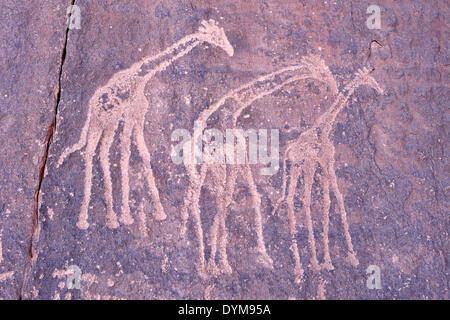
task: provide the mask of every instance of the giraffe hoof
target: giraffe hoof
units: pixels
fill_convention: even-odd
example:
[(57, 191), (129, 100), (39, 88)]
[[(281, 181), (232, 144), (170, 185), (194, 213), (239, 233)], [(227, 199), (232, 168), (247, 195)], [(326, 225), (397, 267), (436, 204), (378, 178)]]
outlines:
[(167, 217), (165, 213), (163, 212), (155, 212), (153, 215), (154, 219), (158, 221), (161, 221), (166, 219)]
[(321, 269), (323, 270), (330, 271), (334, 270), (334, 267), (330, 261), (328, 261), (326, 262), (321, 265)]
[(77, 225), (78, 228), (84, 230), (88, 229), (89, 225), (89, 223), (85, 220), (79, 220), (76, 225)]
[(356, 257), (355, 253), (350, 253), (349, 255), (348, 253), (347, 259), (351, 266), (352, 265), (353, 267), (357, 267), (359, 264), (359, 262), (357, 258)]
[(209, 277), (208, 276), (204, 269), (204, 267), (198, 267), (197, 273), (200, 279), (205, 280)]
[(295, 283), (298, 284), (302, 283), (303, 281), (304, 271), (302, 267), (298, 266), (296, 266), (294, 270), (294, 273), (296, 277), (295, 279)]
[(180, 229), (180, 230), (179, 234), (180, 238), (185, 238), (186, 233), (186, 229), (187, 229), (185, 225), (183, 225)]
[(313, 271), (313, 272), (318, 273), (316, 272), (320, 272), (321, 268), (318, 262), (319, 261), (311, 261), (311, 262), (310, 266)]
[(220, 268), (222, 273), (227, 275), (231, 275), (232, 273), (232, 269), (230, 265), (229, 266), (228, 262), (222, 262)]
[(273, 270), (273, 262), (271, 258), (266, 254), (268, 253), (258, 253), (258, 255), (257, 259), (258, 263), (262, 265), (264, 267), (268, 269)]
[(220, 274), (220, 270), (219, 269), (214, 261), (210, 260), (208, 263), (207, 267), (207, 271), (209, 275), (214, 276), (216, 276)]
[(107, 223), (107, 227), (111, 229), (115, 229), (119, 227), (119, 222), (118, 224), (117, 220), (109, 220)]
[(158, 221), (165, 220), (167, 217), (163, 208), (160, 202), (160, 200), (153, 200), (154, 205), (153, 208), (153, 215), (154, 219)]
[(120, 222), (126, 225), (131, 225), (134, 221), (134, 220), (131, 216), (131, 215), (127, 214), (129, 215), (122, 215), (120, 219)]

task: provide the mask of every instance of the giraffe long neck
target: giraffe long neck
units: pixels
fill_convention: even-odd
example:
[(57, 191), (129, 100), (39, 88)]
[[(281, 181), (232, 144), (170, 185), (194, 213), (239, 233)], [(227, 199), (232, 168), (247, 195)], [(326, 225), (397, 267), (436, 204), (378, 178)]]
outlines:
[[(201, 113), (198, 120), (205, 123), (209, 117), (223, 105), (228, 99), (232, 98), (239, 103), (240, 107), (234, 112), (239, 115), (245, 107), (249, 105), (256, 100), (274, 91), (279, 89), (281, 81), (283, 86), (287, 82), (285, 77), (285, 75), (302, 68), (302, 65), (292, 65), (273, 72), (253, 80), (229, 92), (219, 100)], [(289, 79), (295, 78), (293, 75)]]
[(328, 136), (332, 129), (336, 120), (337, 115), (341, 112), (354, 92), (358, 84), (358, 80), (355, 78), (346, 85), (346, 94), (339, 93), (334, 102), (328, 110), (322, 115), (317, 119), (313, 128), (316, 128), (325, 124), (326, 124), (326, 131), (328, 131), (324, 133)]
[[(232, 98), (239, 103), (239, 108), (235, 111), (233, 119), (233, 126), (235, 126), (237, 121), (237, 115), (241, 114), (242, 110), (256, 100), (278, 89), (290, 80), (296, 78), (297, 79), (299, 77), (293, 76), (284, 81), (278, 77), (283, 74), (298, 70), (303, 67), (300, 65), (293, 65), (281, 69), (253, 80), (229, 92), (208, 108), (202, 111), (200, 115), (195, 122), (196, 126), (193, 137), (191, 140), (191, 148), (195, 148), (195, 142), (201, 138), (201, 134), (206, 125), (208, 118), (223, 105), (228, 99)], [(256, 90), (260, 84), (266, 82), (272, 90), (267, 88), (267, 84), (263, 89)], [(280, 79), (282, 83), (279, 85)]]
[(306, 74), (302, 74), (300, 75), (296, 75), (289, 78), (281, 83), (271, 83), (272, 86), (256, 94), (251, 95), (248, 99), (242, 100), (237, 100), (241, 106), (233, 113), (233, 126), (236, 126), (238, 118), (240, 117), (244, 109), (250, 105), (257, 100), (269, 95), (270, 95), (276, 91), (281, 89), (286, 86), (298, 81), (303, 80), (310, 78), (310, 75)]
[(161, 52), (153, 56), (143, 58), (133, 66), (135, 77), (141, 72), (145, 65), (156, 63), (156, 65), (147, 73), (143, 76), (140, 82), (146, 82), (152, 78), (156, 73), (163, 71), (170, 65), (175, 61), (180, 58), (187, 54), (194, 48), (201, 43), (196, 33), (186, 36), (174, 44), (167, 48)]

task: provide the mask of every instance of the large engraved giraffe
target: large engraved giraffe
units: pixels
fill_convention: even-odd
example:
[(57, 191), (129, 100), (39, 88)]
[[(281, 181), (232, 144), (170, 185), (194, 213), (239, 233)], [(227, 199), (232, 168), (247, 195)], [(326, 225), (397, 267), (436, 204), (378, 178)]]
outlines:
[(208, 21), (202, 21), (198, 31), (183, 38), (171, 46), (154, 56), (146, 57), (135, 63), (130, 68), (118, 72), (112, 76), (106, 84), (96, 90), (89, 102), (88, 115), (79, 140), (75, 145), (65, 150), (59, 159), (57, 164), (58, 168), (70, 154), (81, 149), (87, 144), (84, 154), (84, 159), (86, 167), (85, 172), (84, 194), (77, 226), (82, 229), (88, 229), (88, 210), (91, 194), (92, 180), (93, 158), (97, 146), (101, 139), (100, 156), (100, 161), (104, 177), (107, 226), (116, 229), (119, 225), (117, 217), (113, 209), (112, 184), (110, 172), (109, 151), (113, 142), (115, 134), (120, 122), (123, 121), (123, 131), (120, 142), (121, 148), (122, 212), (120, 221), (125, 224), (130, 224), (134, 221), (130, 214), (129, 201), (129, 179), (128, 175), (131, 138), (133, 136), (140, 155), (144, 163), (144, 174), (150, 190), (153, 206), (153, 215), (156, 220), (163, 220), (166, 216), (160, 200), (150, 163), (151, 159), (144, 137), (144, 125), (148, 104), (145, 94), (145, 87), (148, 81), (158, 73), (163, 71), (176, 60), (184, 56), (197, 46), (203, 43), (208, 43), (223, 49), (230, 57), (235, 53), (229, 41), (222, 27), (221, 29), (213, 19)]
[[(182, 210), (182, 226), (181, 233), (184, 234), (188, 217), (188, 210), (192, 211), (199, 247), (199, 276), (206, 277), (203, 234), (200, 217), (199, 199), (206, 175), (210, 171), (214, 184), (218, 211), (214, 219), (209, 238), (211, 251), (207, 266), (209, 273), (216, 274), (220, 272), (231, 273), (231, 268), (228, 262), (226, 250), (227, 240), (227, 233), (225, 225), (226, 211), (231, 202), (237, 172), (242, 172), (251, 190), (253, 207), (255, 214), (255, 222), (256, 228), (258, 261), (267, 268), (273, 268), (272, 259), (268, 256), (264, 242), (262, 230), (262, 221), (260, 205), (261, 198), (254, 183), (248, 163), (244, 165), (242, 169), (235, 165), (227, 175), (227, 168), (225, 164), (212, 164), (202, 163), (197, 171), (193, 156), (191, 160), (186, 166), (190, 181), (184, 206)], [(327, 68), (320, 69), (315, 66), (319, 61), (314, 57), (303, 58), (300, 64), (289, 66), (276, 71), (251, 81), (228, 93), (201, 113), (197, 121), (197, 132), (201, 133), (204, 128), (209, 117), (221, 107), (229, 99), (237, 103), (238, 108), (234, 114), (233, 127), (236, 127), (236, 120), (244, 109), (255, 101), (276, 91), (289, 84), (308, 78), (313, 78), (327, 82), (333, 79)], [(192, 150), (198, 138), (195, 134), (190, 142)], [(217, 267), (215, 261), (217, 249), (219, 250), (219, 259), (220, 267)], [(331, 88), (336, 91), (335, 83), (331, 82)], [(219, 247), (216, 246), (220, 235)]]
[[(383, 90), (373, 77), (369, 75), (372, 70), (364, 68), (357, 71), (352, 81), (345, 86), (344, 93), (339, 93), (330, 107), (316, 120), (311, 128), (304, 132), (294, 141), (288, 144), (284, 157), (284, 166), (282, 196), (275, 206), (273, 212), (275, 213), (285, 199), (288, 205), (288, 220), (292, 244), (291, 248), (295, 262), (294, 274), (297, 282), (301, 280), (304, 272), (300, 261), (295, 233), (297, 225), (294, 204), (294, 197), (299, 177), (303, 173), (304, 177), (303, 200), (303, 206), (305, 210), (306, 225), (308, 230), (308, 240), (311, 253), (311, 267), (313, 271), (330, 270), (334, 269), (330, 256), (328, 240), (330, 200), (330, 191), (333, 191), (337, 199), (338, 209), (341, 215), (348, 252), (348, 262), (356, 267), (359, 263), (353, 248), (345, 209), (343, 196), (339, 189), (334, 166), (335, 148), (330, 137), (337, 115), (341, 112), (358, 86), (366, 85), (373, 88), (381, 94)], [(317, 258), (316, 249), (311, 213), (311, 196), (313, 181), (318, 163), (323, 171), (323, 175), (320, 180), (323, 191), (323, 229), (324, 263), (320, 266)], [(291, 164), (290, 185), (287, 187), (286, 164), (288, 159)]]

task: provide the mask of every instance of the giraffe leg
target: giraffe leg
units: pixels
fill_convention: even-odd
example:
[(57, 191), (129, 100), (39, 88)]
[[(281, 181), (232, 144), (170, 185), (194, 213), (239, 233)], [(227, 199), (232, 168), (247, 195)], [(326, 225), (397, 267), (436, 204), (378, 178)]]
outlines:
[(215, 275), (219, 273), (219, 270), (215, 262), (215, 260), (217, 249), (217, 243), (219, 231), (220, 223), (220, 216), (222, 212), (222, 207), (221, 203), (220, 198), (223, 197), (224, 192), (224, 188), (220, 183), (220, 173), (215, 172), (216, 168), (210, 171), (213, 177), (214, 189), (215, 187), (214, 193), (216, 194), (216, 198), (217, 212), (214, 218), (213, 223), (211, 227), (209, 239), (211, 252), (208, 263), (208, 271)]
[[(224, 202), (218, 205), (218, 214), (215, 216), (211, 234), (215, 233), (214, 237), (211, 238), (211, 257), (210, 259), (215, 257), (217, 249), (216, 241), (219, 243), (218, 247), (220, 259), (219, 261), (220, 265), (220, 269), (223, 273), (230, 274), (232, 273), (232, 269), (229, 264), (226, 249), (227, 248), (228, 234), (226, 228), (226, 219), (228, 207), (231, 203), (234, 190), (237, 172), (238, 168), (234, 167), (229, 171), (225, 166), (224, 171), (226, 178), (223, 176), (219, 179), (223, 181), (226, 180), (225, 186), (223, 189), (223, 196)], [(217, 269), (215, 266), (215, 259), (210, 262), (210, 269)], [(222, 193), (218, 192), (216, 193), (219, 195)], [(216, 199), (220, 202), (219, 198)]]
[(184, 204), (181, 210), (181, 217), (182, 221), (180, 231), (180, 236), (184, 237), (186, 232), (187, 226), (187, 222), (189, 215), (189, 209), (193, 207), (195, 198), (194, 194), (195, 194), (198, 187), (201, 193), (201, 188), (203, 184), (203, 181), (206, 175), (206, 166), (202, 165), (199, 173), (198, 173), (194, 164), (186, 164), (186, 170), (189, 177), (189, 184), (184, 201)]
[(105, 196), (106, 204), (106, 217), (107, 221), (106, 223), (109, 228), (116, 228), (119, 226), (116, 214), (113, 209), (112, 183), (111, 178), (109, 158), (109, 151), (113, 142), (115, 131), (118, 124), (113, 128), (109, 129), (105, 129), (100, 150), (100, 161), (102, 169), (104, 176)]
[(91, 195), (92, 181), (93, 157), (100, 138), (102, 134), (102, 130), (92, 130), (93, 133), (92, 136), (88, 137), (88, 143), (85, 152), (85, 174), (84, 193), (84, 197), (82, 203), (78, 222), (77, 223), (78, 228), (82, 229), (86, 229), (89, 227), (88, 218), (88, 209)]
[[(226, 248), (227, 242), (226, 244), (227, 237), (225, 223), (226, 199), (225, 191), (226, 169), (225, 165), (220, 167), (215, 167), (213, 172), (212, 172), (214, 179), (213, 179), (215, 187), (217, 209), (217, 213), (214, 219), (210, 234), (210, 242), (211, 252), (208, 264), (208, 268), (212, 273), (216, 274), (220, 271), (227, 273), (231, 273), (231, 268), (228, 263)], [(221, 264), (220, 269), (216, 267), (215, 259), (217, 251), (217, 243), (219, 243), (220, 264)]]
[(339, 190), (336, 176), (334, 166), (334, 159), (329, 162), (329, 172), (331, 180), (331, 185), (337, 199), (338, 207), (341, 214), (341, 217), (344, 228), (344, 232), (347, 245), (349, 253), (348, 254), (348, 260), (352, 266), (356, 267), (359, 263), (355, 253), (353, 249), (351, 238), (349, 231), (349, 226), (347, 220), (347, 215), (345, 209), (343, 196)]
[(203, 231), (201, 221), (201, 215), (199, 203), (200, 198), (201, 194), (201, 188), (204, 182), (205, 177), (209, 167), (205, 165), (201, 165), (200, 174), (195, 176), (196, 178), (194, 182), (195, 190), (194, 188), (191, 203), (191, 211), (194, 222), (194, 225), (198, 243), (198, 252), (199, 260), (198, 271), (199, 277), (205, 279), (207, 276), (205, 269), (204, 238)]
[(237, 166), (235, 165), (228, 165), (227, 178), (226, 185), (225, 206), (229, 207), (232, 202), (237, 179), (237, 175), (239, 170)]
[(131, 145), (131, 139), (133, 127), (133, 123), (125, 118), (124, 125), (120, 143), (121, 145), (121, 158), (120, 162), (121, 172), (122, 196), (122, 210), (120, 220), (123, 224), (128, 225), (132, 224), (134, 221), (130, 213), (129, 198), (130, 189), (129, 184), (129, 162), (131, 151), (130, 147)]
[(287, 205), (288, 209), (288, 219), (292, 245), (290, 249), (292, 251), (295, 263), (294, 273), (296, 277), (296, 283), (301, 282), (304, 272), (300, 259), (299, 254), (296, 237), (296, 221), (295, 214), (294, 199), (296, 188), (300, 174), (300, 169), (293, 167), (290, 182), (288, 189), (288, 194), (286, 198)]
[[(184, 203), (182, 208), (181, 211), (181, 219), (182, 219), (180, 231), (180, 237), (184, 237), (186, 232), (187, 226), (187, 222), (189, 215), (189, 208), (192, 204), (193, 199), (193, 190), (195, 186), (193, 181), (194, 179), (191, 173), (188, 173), (189, 177), (189, 186), (184, 199)], [(192, 169), (186, 168), (190, 171)]]
[(227, 178), (225, 190), (225, 196), (224, 215), (222, 220), (221, 218), (221, 230), (219, 250), (220, 256), (220, 265), (223, 272), (227, 274), (232, 274), (232, 269), (229, 264), (226, 250), (228, 241), (228, 233), (226, 227), (226, 219), (230, 204), (231, 204), (235, 188), (236, 180), (238, 171), (237, 167), (232, 166), (227, 172)]
[(134, 131), (136, 143), (139, 153), (143, 160), (146, 179), (149, 187), (152, 199), (153, 209), (153, 217), (157, 220), (162, 220), (166, 219), (166, 215), (162, 206), (161, 201), (159, 196), (159, 192), (156, 186), (151, 165), (151, 157), (146, 145), (144, 135), (144, 116), (141, 122), (135, 126)]
[[(228, 261), (227, 250), (226, 252), (227, 247), (228, 235), (226, 228), (226, 212), (224, 212), (223, 217), (220, 221), (220, 240), (219, 244), (220, 264), (221, 271), (226, 274), (230, 274), (232, 273), (232, 269)], [(226, 206), (225, 209), (226, 211)]]
[(255, 220), (257, 239), (257, 251), (259, 256), (258, 259), (260, 263), (269, 269), (273, 269), (273, 261), (267, 253), (263, 237), (263, 229), (261, 209), (261, 197), (257, 189), (257, 187), (254, 181), (253, 176), (250, 165), (246, 164), (242, 169), (246, 180), (249, 187), (252, 198), (252, 202), (254, 210), (255, 216)]
[(308, 239), (310, 247), (311, 255), (311, 266), (314, 272), (320, 271), (320, 267), (317, 259), (316, 248), (312, 219), (311, 212), (311, 200), (312, 188), (313, 180), (315, 172), (315, 162), (309, 160), (305, 160), (304, 175), (304, 205), (306, 216), (306, 222), (309, 234)]
[(322, 187), (323, 191), (323, 202), (324, 200), (323, 209), (323, 231), (324, 253), (324, 262), (321, 267), (324, 269), (329, 271), (334, 269), (331, 260), (329, 248), (329, 240), (328, 236), (329, 232), (329, 213), (331, 201), (330, 200), (330, 188), (329, 190), (330, 177), (328, 173), (328, 169), (325, 161), (320, 162), (322, 168), (323, 174), (321, 178)]

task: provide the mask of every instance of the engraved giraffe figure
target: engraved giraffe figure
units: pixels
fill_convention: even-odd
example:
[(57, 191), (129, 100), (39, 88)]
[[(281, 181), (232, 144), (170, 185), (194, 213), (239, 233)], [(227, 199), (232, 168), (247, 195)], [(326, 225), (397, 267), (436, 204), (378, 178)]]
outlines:
[[(140, 155), (144, 163), (144, 173), (151, 195), (154, 209), (153, 215), (156, 220), (163, 220), (166, 216), (160, 200), (150, 163), (151, 157), (145, 142), (143, 130), (148, 103), (145, 94), (145, 87), (148, 81), (159, 72), (163, 71), (176, 60), (184, 56), (197, 46), (203, 43), (208, 43), (223, 49), (230, 57), (235, 53), (229, 41), (222, 27), (221, 29), (213, 19), (208, 21), (202, 21), (198, 31), (183, 38), (171, 46), (154, 56), (146, 57), (135, 63), (130, 68), (118, 72), (111, 77), (105, 86), (98, 88), (93, 95), (89, 102), (88, 115), (79, 140), (75, 145), (65, 150), (59, 159), (57, 164), (58, 168), (70, 154), (81, 149), (87, 144), (84, 154), (84, 159), (86, 167), (85, 172), (84, 196), (77, 225), (81, 229), (89, 228), (88, 217), (88, 209), (91, 195), (93, 159), (96, 148), (101, 139), (100, 156), (100, 161), (104, 177), (107, 226), (111, 228), (117, 228), (119, 224), (115, 213), (113, 209), (112, 184), (110, 172), (109, 151), (113, 142), (115, 133), (121, 121), (123, 121), (123, 131), (120, 142), (121, 148), (122, 211), (120, 221), (125, 224), (133, 223), (129, 207), (129, 178), (128, 174), (131, 138), (133, 136)], [(149, 64), (155, 64), (149, 71), (142, 70)]]
[[(322, 82), (328, 86), (333, 94), (337, 94), (337, 86), (334, 78), (325, 62), (318, 55), (309, 55), (301, 59), (300, 67), (303, 73), (289, 77), (279, 84), (274, 79), (273, 83), (269, 82), (269, 86), (264, 88), (260, 91), (244, 92), (235, 97), (239, 107), (234, 111), (232, 128), (237, 129), (237, 122), (243, 111), (257, 100), (269, 95), (287, 86), (303, 80), (309, 79)], [(258, 240), (264, 238), (258, 233), (262, 231), (261, 206), (261, 196), (258, 191), (254, 180), (247, 152), (245, 155), (246, 159), (244, 165), (232, 165), (227, 173), (227, 180), (225, 190), (225, 207), (228, 207), (231, 203), (237, 179), (239, 173), (248, 185), (251, 194), (253, 207), (255, 211), (255, 219), (256, 231), (258, 235)], [(216, 252), (217, 232), (215, 226), (219, 224), (225, 226), (226, 212), (216, 217), (212, 230), (216, 231), (215, 237), (211, 239), (211, 256)], [(260, 263), (267, 266), (272, 266), (272, 260), (264, 255), (265, 251), (264, 244), (258, 241), (258, 250), (262, 253), (258, 257)], [(219, 240), (219, 248), (220, 248), (226, 248), (227, 235), (224, 226), (222, 229), (222, 235)], [(214, 266), (214, 259), (210, 259), (210, 263)], [(222, 249), (222, 252), (226, 253), (225, 249)], [(223, 268), (221, 272), (227, 272)]]
[[(182, 222), (181, 235), (185, 233), (189, 210), (192, 212), (199, 246), (199, 275), (205, 277), (205, 263), (203, 233), (200, 219), (199, 198), (207, 174), (209, 171), (214, 182), (218, 214), (215, 216), (210, 235), (211, 254), (208, 263), (208, 269), (213, 275), (219, 272), (230, 273), (231, 269), (228, 262), (226, 250), (227, 236), (225, 224), (226, 211), (232, 199), (236, 175), (228, 175), (226, 165), (202, 163), (197, 171), (193, 156), (190, 163), (186, 165), (190, 183), (182, 212)], [(286, 67), (251, 81), (231, 91), (201, 113), (197, 121), (200, 125), (197, 132), (201, 134), (202, 130), (206, 127), (206, 123), (210, 116), (216, 111), (229, 99), (238, 102), (239, 107), (235, 114), (234, 124), (244, 108), (259, 99), (272, 93), (293, 82), (308, 78), (315, 77), (323, 81), (331, 78), (321, 70), (315, 73), (310, 71), (313, 64), (317, 62), (314, 57), (303, 58), (302, 63)], [(262, 231), (262, 222), (260, 206), (261, 199), (251, 175), (250, 167), (246, 166), (243, 172), (250, 187), (255, 214), (258, 259), (261, 264), (268, 268), (272, 268), (272, 259), (268, 256), (265, 246)], [(217, 249), (217, 241), (220, 233), (219, 249), (220, 259), (220, 269), (216, 265), (215, 260)], [(191, 146), (190, 150), (195, 147), (195, 142), (199, 138), (195, 134), (190, 142)], [(296, 76), (296, 72), (306, 71), (308, 72)], [(334, 81), (332, 87), (336, 90)]]
[[(311, 253), (311, 267), (316, 273), (322, 268), (326, 270), (334, 269), (331, 260), (328, 241), (330, 200), (330, 191), (333, 191), (337, 199), (338, 209), (341, 215), (348, 252), (348, 260), (353, 267), (359, 264), (354, 251), (348, 225), (343, 196), (339, 189), (334, 166), (335, 149), (330, 137), (337, 116), (345, 106), (357, 87), (364, 85), (374, 88), (380, 94), (384, 91), (370, 74), (371, 70), (364, 68), (357, 71), (355, 76), (345, 88), (346, 94), (339, 93), (331, 107), (318, 118), (310, 129), (304, 132), (294, 141), (288, 144), (284, 157), (284, 166), (282, 196), (275, 206), (273, 212), (275, 213), (282, 202), (286, 199), (288, 206), (288, 220), (292, 244), (291, 248), (295, 262), (294, 274), (297, 276), (296, 281), (300, 281), (304, 272), (300, 261), (295, 233), (297, 223), (295, 215), (294, 198), (299, 177), (303, 172), (304, 178), (303, 198), (306, 217), (306, 224), (308, 231), (308, 240)], [(324, 263), (320, 267), (316, 253), (316, 248), (311, 215), (311, 192), (317, 164), (321, 166), (324, 175), (320, 178), (323, 191), (323, 231), (324, 253)], [(290, 184), (287, 188), (286, 163), (288, 159), (291, 164)], [(286, 188), (288, 192), (286, 197)]]

